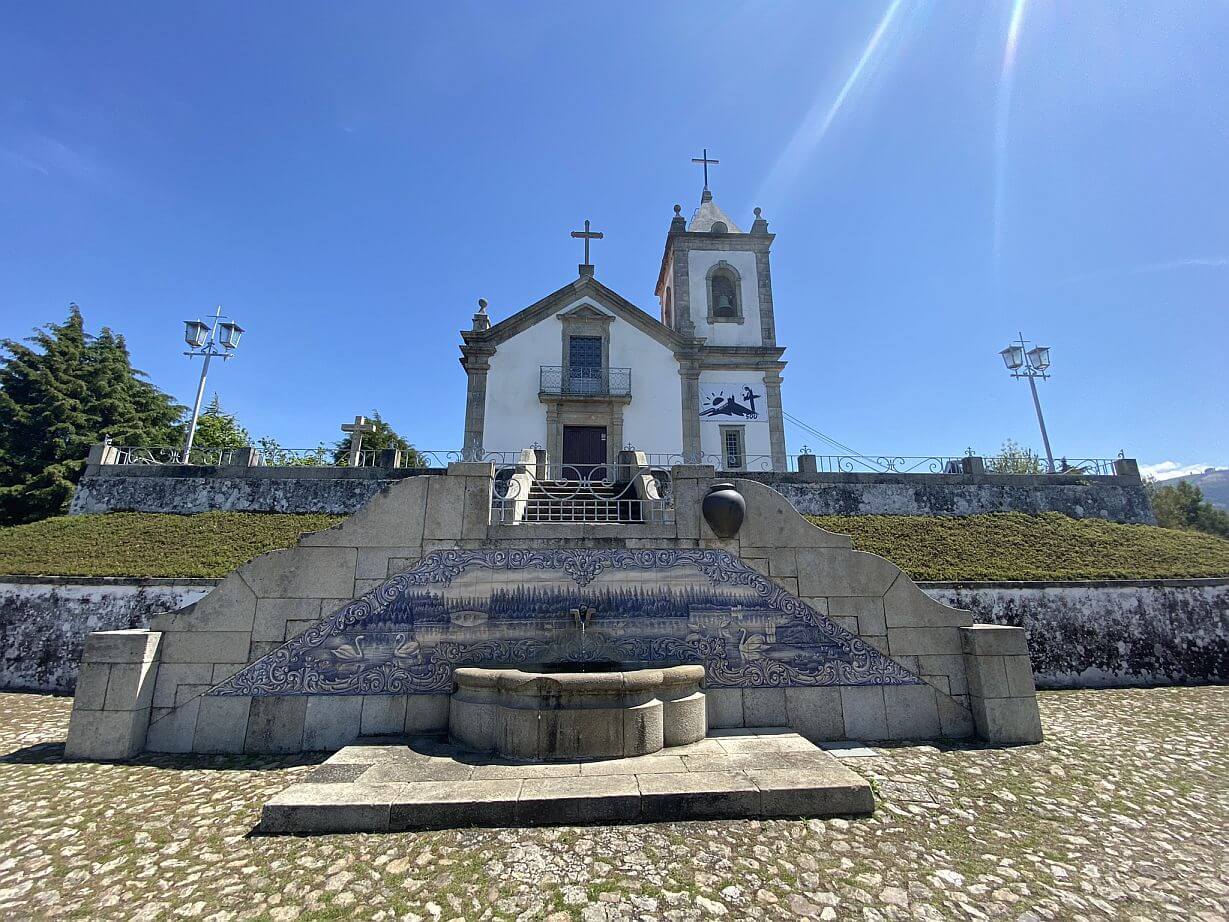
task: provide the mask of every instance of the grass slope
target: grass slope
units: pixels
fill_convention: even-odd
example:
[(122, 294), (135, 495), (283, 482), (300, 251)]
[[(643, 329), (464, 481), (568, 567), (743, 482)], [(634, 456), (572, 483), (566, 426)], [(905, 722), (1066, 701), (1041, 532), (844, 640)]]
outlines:
[(301, 533), (324, 529), (340, 521), (342, 517), (321, 515), (266, 514), (213, 512), (190, 516), (167, 514), (127, 513), (56, 517), (20, 526), (0, 528), (0, 573), (17, 575), (221, 577), (243, 563), (268, 551), (293, 545)]
[[(852, 535), (854, 547), (887, 557), (921, 580), (1142, 579), (1229, 575), (1229, 541), (1198, 533), (1088, 519), (1078, 521), (1053, 512), (1038, 516), (1010, 513), (967, 517), (837, 516), (813, 518), (823, 528)], [(54, 518), (22, 526), (0, 528), (0, 574), (95, 576), (221, 577), (244, 562), (270, 550), (293, 545), (300, 534), (329, 527), (342, 519), (336, 516), (212, 512), (193, 516), (128, 513)]]
[(964, 517), (847, 516), (809, 517), (824, 529), (851, 535), (854, 548), (885, 556), (918, 580), (1049, 580), (1182, 578), (1229, 576), (1229, 541), (1196, 532), (1108, 522), (1097, 519), (1076, 520), (1054, 512), (1041, 514), (1005, 513)]

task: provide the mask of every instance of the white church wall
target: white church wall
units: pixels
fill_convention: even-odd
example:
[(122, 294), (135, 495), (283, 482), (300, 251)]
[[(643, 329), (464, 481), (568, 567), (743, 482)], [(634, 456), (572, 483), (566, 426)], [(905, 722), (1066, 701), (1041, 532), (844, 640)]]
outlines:
[[(709, 345), (761, 345), (761, 330), (755, 253), (751, 252), (692, 250), (688, 252), (689, 293), (691, 314), (697, 336), (706, 338)], [(740, 293), (744, 319), (742, 323), (723, 322), (709, 325), (707, 318), (708, 312), (707, 274), (714, 265), (722, 260), (734, 267), (741, 279)]]
[(632, 368), (631, 383), (632, 400), (624, 409), (623, 441), (645, 452), (674, 454), (682, 451), (681, 386), (677, 362), (671, 350), (626, 322), (616, 319), (611, 328), (610, 366)]
[[(562, 360), (562, 328), (556, 313), (499, 345), (490, 362), (487, 383), (484, 448), (492, 452), (516, 452), (535, 443), (548, 445), (545, 407), (538, 398), (540, 365), (558, 366)], [(632, 399), (624, 411), (623, 440), (644, 451), (676, 453), (682, 451), (681, 394), (677, 362), (670, 350), (617, 316), (610, 325), (609, 366), (631, 368)], [(583, 303), (603, 309), (590, 298), (581, 298), (559, 309), (563, 313)]]
[(744, 386), (751, 387), (754, 394), (759, 395), (756, 406), (759, 415), (758, 419), (750, 420), (739, 418), (701, 417), (701, 450), (703, 454), (717, 456), (722, 455), (721, 426), (743, 425), (744, 429), (745, 448), (749, 470), (771, 470), (771, 446), (766, 395), (762, 372), (714, 370), (702, 372), (700, 379), (701, 411), (705, 409), (703, 396), (707, 390), (724, 385), (732, 385), (740, 391)]
[(520, 451), (536, 442), (544, 447), (547, 443), (545, 409), (539, 400), (540, 365), (559, 365), (561, 361), (561, 334), (559, 321), (552, 316), (500, 344), (491, 358), (487, 381), (484, 436), (483, 443), (485, 450), (493, 452), (509, 452)]

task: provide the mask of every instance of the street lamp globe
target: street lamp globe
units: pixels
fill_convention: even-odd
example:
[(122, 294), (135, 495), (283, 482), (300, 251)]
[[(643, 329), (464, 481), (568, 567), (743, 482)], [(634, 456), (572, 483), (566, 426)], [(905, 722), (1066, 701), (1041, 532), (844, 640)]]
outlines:
[(185, 322), (185, 341), (191, 348), (200, 348), (207, 340), (209, 332), (208, 326), (204, 323), (198, 320), (189, 320)]
[(1024, 351), (1023, 346), (1013, 345), (1006, 348), (999, 353), (1002, 357), (1007, 368), (1013, 371), (1023, 366), (1024, 362)]
[(246, 331), (237, 324), (232, 322), (225, 322), (218, 325), (221, 332), (221, 341), (223, 346), (228, 349), (233, 349), (237, 347), (239, 343), (241, 335)]
[(1032, 366), (1040, 370), (1044, 370), (1050, 366), (1050, 348), (1038, 346), (1028, 351), (1027, 355), (1028, 359)]

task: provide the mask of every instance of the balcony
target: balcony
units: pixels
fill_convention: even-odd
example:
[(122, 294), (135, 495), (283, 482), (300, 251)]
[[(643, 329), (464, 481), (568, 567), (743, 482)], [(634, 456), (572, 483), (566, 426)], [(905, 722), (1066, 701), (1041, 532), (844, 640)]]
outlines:
[(578, 397), (616, 397), (631, 398), (631, 368), (606, 368), (550, 366), (540, 366), (540, 395)]

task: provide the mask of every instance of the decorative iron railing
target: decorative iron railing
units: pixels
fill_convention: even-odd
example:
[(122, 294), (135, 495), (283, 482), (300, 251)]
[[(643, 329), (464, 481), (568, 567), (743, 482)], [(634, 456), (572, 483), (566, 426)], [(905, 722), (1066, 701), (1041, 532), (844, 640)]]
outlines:
[(631, 396), (631, 368), (594, 368), (578, 366), (540, 366), (540, 392), (544, 394), (567, 396)]
[(635, 463), (596, 464), (588, 465), (549, 463), (539, 453), (529, 450), (522, 453), (517, 463), (497, 466), (492, 492), (492, 523), (521, 525), (579, 523), (619, 524), (660, 524), (673, 522), (673, 497), (668, 473)]
[(234, 458), (241, 449), (217, 448), (200, 448), (194, 447), (185, 459), (182, 447), (162, 446), (140, 447), (123, 447), (115, 446), (112, 463), (119, 465), (175, 465), (224, 466), (234, 463)]

